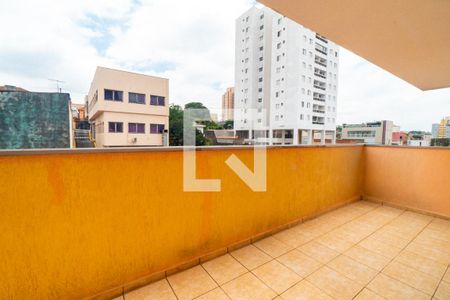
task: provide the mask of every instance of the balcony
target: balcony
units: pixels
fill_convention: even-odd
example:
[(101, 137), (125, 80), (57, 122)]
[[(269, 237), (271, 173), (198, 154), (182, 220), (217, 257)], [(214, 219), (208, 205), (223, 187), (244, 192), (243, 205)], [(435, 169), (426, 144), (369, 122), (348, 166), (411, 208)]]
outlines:
[(2, 202), (0, 253), (5, 259), (2, 265), (1, 298), (33, 299), (38, 298), (81, 298), (146, 297), (157, 299), (176, 295), (179, 299), (205, 297), (271, 299), (280, 294), (282, 299), (298, 298), (302, 295), (327, 298), (382, 297), (397, 299), (446, 299), (450, 277), (449, 266), (450, 220), (450, 193), (447, 174), (450, 163), (450, 150), (441, 148), (388, 147), (355, 145), (349, 146), (268, 147), (267, 192), (253, 192), (223, 163), (233, 153), (251, 168), (253, 160), (253, 148), (202, 148), (197, 151), (197, 178), (222, 178), (222, 191), (214, 193), (183, 192), (183, 153), (179, 148), (161, 149), (109, 149), (64, 151), (60, 150), (0, 151), (0, 195)]
[(314, 80), (313, 85), (315, 88), (323, 90), (326, 90), (326, 83), (322, 82), (318, 80)]
[(326, 79), (326, 75), (327, 75), (326, 71), (322, 70), (318, 68), (315, 68), (314, 71), (314, 75), (321, 78)]
[(327, 55), (327, 48), (317, 43), (315, 45), (315, 50), (325, 55)]
[(324, 67), (327, 67), (327, 60), (323, 58), (316, 55), (315, 58), (315, 63)]
[(328, 43), (328, 40), (324, 37), (320, 35), (317, 33), (316, 34), (316, 38), (325, 43)]

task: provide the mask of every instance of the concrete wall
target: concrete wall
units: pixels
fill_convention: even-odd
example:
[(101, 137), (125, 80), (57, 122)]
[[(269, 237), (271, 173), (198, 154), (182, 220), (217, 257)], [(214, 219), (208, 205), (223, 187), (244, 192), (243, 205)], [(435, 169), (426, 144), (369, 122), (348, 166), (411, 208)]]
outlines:
[(207, 193), (183, 192), (181, 151), (147, 150), (89, 150), (93, 153), (80, 150), (59, 154), (0, 155), (0, 197), (1, 201), (0, 222), (0, 271), (3, 275), (0, 284), (0, 298), (32, 299), (41, 298), (65, 299), (85, 297), (114, 288), (155, 273), (162, 272), (215, 251), (297, 220), (307, 217), (359, 198), (362, 192), (363, 174), (363, 146), (338, 146), (332, 147), (268, 148), (267, 193), (254, 193), (223, 163), (233, 152), (248, 165), (252, 165), (253, 149), (202, 150), (197, 153), (197, 177), (202, 178), (222, 178), (222, 193)]
[(70, 148), (71, 140), (71, 132), (70, 128), (71, 120), (70, 115), (70, 98), (69, 94), (57, 93), (14, 92), (0, 92), (0, 149), (20, 149), (43, 148)]
[(364, 193), (364, 197), (373, 200), (385, 202), (396, 205), (448, 217), (450, 217), (450, 184), (449, 180), (450, 162), (450, 148), (427, 148), (397, 147), (365, 146), (364, 162), (365, 168)]

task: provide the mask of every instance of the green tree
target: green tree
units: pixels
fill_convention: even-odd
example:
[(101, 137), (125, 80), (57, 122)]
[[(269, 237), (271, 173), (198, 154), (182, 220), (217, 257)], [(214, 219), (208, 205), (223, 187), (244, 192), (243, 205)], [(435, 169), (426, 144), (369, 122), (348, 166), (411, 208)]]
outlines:
[(234, 128), (234, 121), (232, 120), (226, 120), (223, 124), (222, 126), (224, 130), (225, 129), (229, 130)]
[[(181, 106), (172, 104), (169, 109), (169, 146), (184, 146), (184, 131), (184, 111)], [(207, 145), (211, 142), (197, 129), (195, 130), (196, 140), (196, 146), (202, 146)], [(200, 109), (206, 109), (202, 103), (193, 102), (186, 105), (185, 108)], [(193, 126), (193, 121), (189, 122), (187, 123), (192, 125), (189, 126)], [(192, 130), (188, 132), (192, 132)]]
[(169, 145), (172, 146), (182, 146), (183, 144), (183, 110), (181, 106), (172, 104), (169, 109)]

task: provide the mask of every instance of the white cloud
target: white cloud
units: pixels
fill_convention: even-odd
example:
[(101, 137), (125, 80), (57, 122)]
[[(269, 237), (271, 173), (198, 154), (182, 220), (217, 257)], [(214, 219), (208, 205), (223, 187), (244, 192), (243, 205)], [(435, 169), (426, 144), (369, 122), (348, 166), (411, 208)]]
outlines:
[[(63, 89), (70, 92), (74, 101), (82, 101), (97, 65), (116, 67), (170, 78), (170, 102), (182, 104), (191, 101), (201, 101), (211, 108), (219, 108), (222, 91), (234, 84), (234, 49), (235, 19), (253, 4), (253, 0), (220, 1), (216, 0), (142, 0), (104, 0), (56, 1), (46, 0), (38, 1), (16, 0), (3, 3), (0, 12), (0, 84), (11, 84), (38, 91), (55, 90), (55, 84), (47, 80), (53, 78), (64, 80)], [(450, 115), (450, 89), (422, 92), (392, 75), (343, 49), (341, 53), (341, 63), (338, 105), (338, 121), (350, 123), (384, 119), (391, 119), (404, 128), (430, 130), (431, 123), (436, 122), (444, 115)]]

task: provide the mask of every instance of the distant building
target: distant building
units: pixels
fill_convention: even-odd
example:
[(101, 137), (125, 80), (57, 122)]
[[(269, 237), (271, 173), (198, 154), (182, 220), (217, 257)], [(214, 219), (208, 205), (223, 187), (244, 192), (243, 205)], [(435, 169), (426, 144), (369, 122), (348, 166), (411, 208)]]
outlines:
[(442, 119), (440, 123), (436, 124), (432, 124), (432, 137), (435, 139), (446, 138), (450, 138), (450, 117), (445, 117), (447, 118)]
[(213, 145), (234, 145), (241, 144), (244, 142), (238, 138), (238, 137), (234, 135), (234, 130), (207, 130), (205, 134), (206, 137), (211, 141)]
[(280, 144), (313, 144), (317, 132), (320, 136), (320, 143), (334, 143), (336, 126), (339, 54), (339, 46), (319, 34), (268, 8), (252, 7), (236, 20), (235, 79), (235, 94), (234, 127), (237, 135), (259, 143)]
[(343, 124), (342, 129), (341, 140), (363, 140), (367, 144), (392, 145), (392, 133), (394, 125), (392, 121), (382, 120), (384, 121), (380, 121), (358, 124)]
[(432, 134), (428, 133), (429, 132), (417, 131), (410, 131), (408, 134), (408, 146), (430, 146), (431, 144)]
[(233, 112), (234, 106), (235, 96), (234, 87), (230, 87), (229, 89), (228, 87), (225, 93), (222, 97), (222, 121), (233, 120), (234, 116), (234, 110)]
[(29, 92), (19, 88), (12, 89), (10, 85), (7, 88), (1, 87), (0, 96), (0, 149), (24, 149), (47, 148), (70, 148), (72, 139), (72, 127), (70, 99), (70, 95), (65, 93), (45, 93)]
[(167, 131), (169, 123), (169, 83), (168, 79), (101, 67), (98, 67), (94, 76), (87, 99), (87, 111), (93, 137), (98, 147), (120, 147), (143, 146), (161, 146), (166, 145), (168, 140)]
[(392, 140), (391, 144), (394, 145), (407, 145), (408, 141), (408, 134), (404, 132), (400, 132), (400, 131), (398, 132), (393, 132), (392, 135)]

